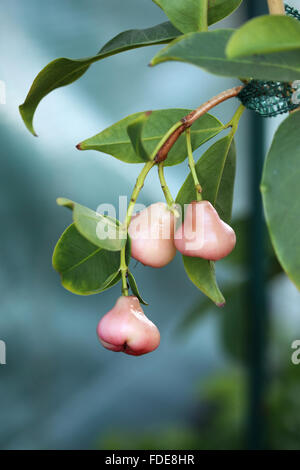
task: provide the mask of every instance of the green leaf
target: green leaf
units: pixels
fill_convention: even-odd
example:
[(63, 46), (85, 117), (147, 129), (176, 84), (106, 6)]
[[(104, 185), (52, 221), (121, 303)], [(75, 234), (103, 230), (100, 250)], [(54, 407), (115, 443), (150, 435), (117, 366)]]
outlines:
[(57, 201), (58, 205), (70, 208), (73, 212), (73, 220), (78, 231), (88, 240), (95, 245), (109, 251), (120, 251), (126, 243), (127, 237), (127, 232), (123, 230), (119, 223), (110, 217), (104, 216), (86, 207), (65, 198), (58, 198)]
[[(235, 173), (236, 152), (232, 135), (230, 134), (212, 145), (196, 163), (196, 170), (202, 189), (203, 199), (211, 202), (216, 208), (221, 218), (228, 223), (231, 217)], [(216, 281), (214, 263), (203, 259), (183, 256), (184, 267), (190, 279), (199, 289), (219, 306), (224, 305), (225, 300), (219, 289)], [(195, 200), (195, 190), (191, 174), (189, 174), (178, 194), (176, 201), (184, 210), (184, 205), (189, 203)]]
[(144, 301), (139, 292), (136, 281), (133, 275), (129, 270), (128, 272), (128, 281), (133, 294), (135, 296), (139, 299), (140, 303), (144, 305), (148, 305), (148, 303)]
[[(241, 4), (242, 0), (208, 0), (208, 4), (207, 21), (208, 25), (212, 25), (221, 20), (235, 11)], [(158, 0), (153, 0), (160, 8), (165, 9), (166, 14), (167, 14), (171, 20), (171, 12), (169, 16), (166, 9), (161, 5), (165, 5), (168, 3), (166, 1)], [(182, 16), (177, 15), (177, 21), (185, 26), (186, 26), (187, 19), (183, 20)], [(193, 18), (193, 14), (189, 14), (188, 17), (191, 25), (195, 24), (195, 18)], [(186, 10), (185, 6), (188, 2), (181, 0), (181, 9)], [(172, 0), (168, 0), (169, 10), (172, 8)], [(191, 31), (196, 31), (197, 29), (191, 29)], [(197, 0), (198, 5), (201, 1)], [(199, 10), (195, 9), (199, 14)], [(181, 29), (179, 25), (177, 29)]]
[(300, 22), (290, 17), (279, 15), (267, 15), (254, 18), (246, 23), (231, 36), (226, 48), (226, 53), (229, 58), (235, 58), (257, 54), (266, 54), (283, 51), (296, 50), (300, 50)]
[(241, 4), (243, 0), (208, 0), (208, 24), (211, 25), (223, 19), (234, 12)]
[(175, 27), (179, 29), (181, 32), (186, 33), (196, 31), (202, 31), (207, 29), (208, 1), (206, 0), (158, 0), (156, 2), (164, 11)]
[(199, 289), (208, 297), (219, 307), (223, 307), (225, 303), (225, 299), (219, 288), (217, 284), (215, 273), (215, 264), (211, 261), (206, 260), (199, 258), (183, 256), (184, 267), (188, 276), (198, 289)]
[(149, 161), (150, 159), (148, 154), (144, 147), (142, 140), (142, 133), (146, 123), (148, 119), (152, 112), (150, 111), (143, 114), (130, 124), (129, 124), (127, 128), (127, 132), (132, 144), (134, 150), (136, 154), (141, 160), (145, 161)]
[(259, 55), (243, 58), (231, 59), (227, 58), (225, 51), (228, 42), (232, 35), (234, 30), (226, 29), (220, 29), (214, 31), (195, 33), (191, 33), (175, 40), (171, 44), (160, 51), (151, 61), (151, 65), (155, 65), (167, 61), (179, 61), (198, 66), (211, 73), (223, 76), (260, 79), (264, 80), (283, 81), (290, 81), (297, 80), (300, 75), (299, 50), (285, 51), (269, 54)]
[(33, 120), (34, 114), (38, 105), (43, 98), (55, 89), (68, 85), (79, 79), (88, 69), (91, 64), (107, 57), (132, 49), (159, 44), (164, 44), (169, 42), (181, 34), (170, 22), (166, 22), (150, 28), (139, 30), (131, 30), (121, 33), (108, 42), (95, 56), (88, 57), (80, 59), (60, 58), (49, 63), (36, 77), (30, 89), (25, 101), (20, 107), (20, 112), (24, 122), (29, 131), (34, 135), (36, 135), (33, 125)]
[(279, 261), (282, 267), (292, 281), (300, 290), (300, 226), (299, 222), (300, 206), (300, 187), (299, 183), (300, 173), (300, 112), (295, 112), (288, 117), (279, 127), (275, 135), (269, 152), (266, 159), (263, 174), (261, 186), (265, 215), (270, 235), (271, 241)]
[[(135, 113), (114, 124), (100, 133), (80, 143), (77, 147), (81, 150), (88, 150), (92, 149), (109, 154), (120, 160), (129, 163), (144, 163), (143, 159), (137, 155), (133, 148), (132, 144), (127, 132), (127, 128), (133, 124), (138, 119), (145, 115), (145, 113)], [(145, 124), (141, 138), (143, 146), (148, 155), (152, 154), (159, 143), (168, 130), (178, 121), (188, 114), (191, 110), (185, 109), (169, 109), (165, 110), (158, 110), (152, 112)], [(193, 151), (201, 145), (224, 129), (224, 127), (219, 120), (208, 114), (206, 114), (196, 121), (191, 131)], [(178, 140), (171, 150), (164, 165), (174, 165), (182, 162), (187, 156), (185, 137), (182, 135)]]
[(80, 234), (73, 222), (63, 233), (56, 246), (53, 255), (53, 268), (60, 273), (62, 285), (71, 292), (80, 295), (87, 295), (99, 293), (109, 288), (118, 283), (121, 277), (119, 272), (120, 258), (120, 253), (105, 250), (93, 244)]

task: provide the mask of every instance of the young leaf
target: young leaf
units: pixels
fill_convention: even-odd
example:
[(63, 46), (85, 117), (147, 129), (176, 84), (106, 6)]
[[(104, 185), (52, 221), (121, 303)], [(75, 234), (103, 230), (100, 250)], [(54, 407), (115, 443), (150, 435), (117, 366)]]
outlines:
[(140, 303), (144, 305), (148, 305), (148, 303), (144, 301), (140, 294), (138, 289), (137, 284), (133, 275), (129, 270), (128, 273), (128, 281), (133, 294), (135, 296), (139, 299)]
[(80, 234), (73, 222), (63, 233), (56, 246), (53, 255), (53, 268), (60, 273), (62, 285), (71, 292), (80, 295), (87, 295), (99, 293), (115, 285), (121, 278), (119, 271), (120, 259), (120, 254), (116, 252), (107, 251), (93, 244)]
[(143, 114), (130, 124), (129, 124), (127, 128), (127, 132), (132, 144), (134, 150), (136, 154), (141, 160), (146, 161), (150, 159), (148, 154), (144, 147), (142, 140), (142, 136), (143, 130), (148, 119), (152, 111), (150, 111)]
[[(127, 132), (127, 129), (146, 113), (137, 113), (127, 117), (96, 135), (80, 143), (77, 147), (81, 150), (88, 150), (92, 149), (109, 154), (127, 163), (143, 163), (144, 159), (134, 151), (132, 144)], [(169, 128), (191, 111), (184, 109), (168, 109), (164, 110), (153, 111), (146, 122), (142, 134), (142, 144), (147, 154), (151, 155)], [(191, 131), (193, 151), (201, 145), (224, 129), (224, 126), (213, 116), (206, 114), (196, 121)], [(177, 164), (182, 162), (187, 156), (185, 137), (181, 136), (171, 150), (165, 163), (168, 166)]]
[[(211, 25), (221, 20), (235, 11), (241, 4), (242, 0), (208, 0), (208, 4), (207, 21), (208, 25)], [(153, 0), (160, 8), (164, 9), (162, 5), (166, 3), (161, 0)], [(196, 20), (190, 19), (192, 24)], [(177, 20), (182, 22), (182, 17)], [(169, 0), (169, 4), (171, 5), (171, 1)], [(182, 4), (184, 8), (184, 4), (182, 0)], [(168, 15), (170, 18), (172, 17)]]
[(208, 2), (207, 0), (158, 0), (156, 3), (162, 8), (175, 27), (179, 29), (182, 33), (187, 33), (195, 31), (203, 31), (207, 30)]
[[(224, 221), (229, 222), (231, 218), (232, 203), (233, 195), (235, 172), (235, 164), (236, 158), (235, 145), (232, 136), (228, 135), (212, 145), (197, 162), (196, 169), (199, 181), (202, 187), (202, 191), (203, 199), (211, 202), (216, 208), (220, 216)], [(224, 304), (225, 300), (217, 285), (215, 274), (214, 263), (203, 259), (183, 256), (184, 267), (190, 279), (199, 289), (219, 306)], [(195, 200), (195, 190), (191, 174), (189, 174), (178, 194), (176, 201), (184, 210), (184, 205), (189, 203)]]
[(246, 23), (232, 35), (227, 45), (226, 50), (227, 57), (231, 58), (235, 58), (258, 54), (266, 54), (283, 51), (296, 50), (300, 50), (300, 22), (290, 17), (279, 15), (267, 15), (254, 18)]
[(20, 112), (24, 122), (29, 131), (34, 135), (36, 135), (33, 125), (33, 120), (34, 114), (38, 105), (43, 98), (55, 89), (68, 85), (79, 79), (88, 69), (91, 64), (105, 58), (131, 49), (158, 44), (166, 44), (181, 34), (170, 22), (166, 22), (150, 28), (139, 30), (131, 30), (121, 33), (108, 42), (95, 56), (79, 59), (59, 58), (49, 63), (36, 77), (30, 89), (25, 101), (20, 107)]
[(282, 267), (289, 277), (300, 290), (300, 231), (299, 224), (300, 202), (300, 187), (299, 183), (300, 165), (300, 113), (296, 112), (291, 114), (279, 127), (275, 135), (269, 152), (266, 159), (262, 178), (261, 189), (266, 219), (272, 243), (278, 259)]
[(113, 219), (102, 215), (86, 207), (65, 198), (58, 198), (57, 201), (58, 205), (64, 206), (70, 208), (73, 212), (73, 220), (78, 231), (88, 240), (95, 245), (109, 251), (120, 251), (126, 243), (127, 237), (127, 232), (123, 230), (119, 223)]
[(198, 66), (209, 72), (217, 75), (235, 77), (279, 81), (289, 81), (298, 80), (300, 73), (299, 50), (284, 51), (268, 54), (251, 56), (244, 58), (228, 58), (225, 52), (226, 46), (234, 31), (229, 29), (220, 29), (215, 31), (191, 33), (175, 40), (168, 46), (161, 50), (151, 61), (151, 65), (155, 65), (167, 61), (179, 61), (184, 62)]

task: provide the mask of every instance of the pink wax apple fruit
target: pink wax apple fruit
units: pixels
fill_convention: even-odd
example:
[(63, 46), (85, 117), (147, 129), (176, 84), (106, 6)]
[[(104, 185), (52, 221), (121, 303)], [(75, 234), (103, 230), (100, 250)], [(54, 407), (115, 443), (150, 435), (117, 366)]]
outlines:
[(100, 321), (98, 325), (97, 332), (100, 341), (104, 347), (110, 350), (118, 352), (123, 352), (130, 355), (139, 356), (150, 352), (156, 349), (160, 343), (160, 334), (158, 329), (145, 315), (142, 309), (138, 298), (134, 296), (121, 296), (117, 301), (115, 305)]
[(163, 267), (172, 261), (176, 254), (176, 250), (174, 242), (174, 215), (168, 208), (167, 204), (159, 202), (151, 205), (132, 218), (128, 232), (131, 238), (131, 254), (133, 258), (141, 262), (142, 264), (157, 268)]
[(184, 222), (175, 234), (175, 247), (184, 255), (194, 257), (198, 257), (209, 260), (216, 261), (227, 256), (234, 248), (236, 243), (236, 238), (234, 230), (220, 218), (216, 210), (209, 201), (194, 201), (188, 206)]

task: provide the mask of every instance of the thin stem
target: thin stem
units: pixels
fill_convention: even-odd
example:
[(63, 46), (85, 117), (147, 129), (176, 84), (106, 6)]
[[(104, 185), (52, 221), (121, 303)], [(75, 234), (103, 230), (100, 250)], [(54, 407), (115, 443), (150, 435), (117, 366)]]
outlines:
[(174, 205), (174, 201), (164, 176), (164, 162), (160, 162), (162, 163), (158, 164), (158, 173), (161, 186), (162, 189), (165, 196), (166, 201), (170, 209)]
[(158, 164), (163, 161), (167, 158), (169, 152), (178, 139), (181, 135), (186, 129), (191, 127), (194, 122), (213, 108), (224, 101), (237, 96), (245, 85), (241, 85), (222, 92), (216, 96), (212, 98), (195, 110), (190, 113), (181, 120), (181, 124), (177, 123), (175, 128), (173, 132), (169, 132), (169, 137), (165, 139), (164, 143), (159, 149), (156, 154), (155, 160)]
[(123, 296), (127, 296), (129, 295), (127, 281), (127, 277), (128, 267), (126, 261), (126, 245), (121, 251), (120, 270), (122, 278), (122, 294)]
[(155, 161), (148, 161), (144, 166), (136, 181), (135, 187), (134, 187), (128, 207), (125, 221), (123, 225), (124, 230), (127, 231), (128, 227), (130, 223), (134, 207), (136, 203), (136, 201), (140, 192), (143, 187), (146, 176), (155, 164)]
[[(143, 187), (146, 176), (155, 164), (155, 161), (150, 161), (145, 164), (136, 181), (127, 210), (126, 218), (123, 224), (123, 228), (127, 233), (131, 219), (134, 207), (137, 199), (140, 192)], [(128, 267), (126, 261), (126, 245), (121, 249), (120, 260), (120, 270), (122, 278), (122, 295), (127, 296), (129, 295), (128, 291), (127, 280)]]
[(285, 11), (284, 2), (283, 0), (268, 0), (268, 4), (269, 12), (271, 15), (285, 15)]
[(235, 134), (236, 130), (237, 130), (240, 119), (242, 115), (245, 110), (246, 109), (244, 105), (240, 104), (240, 106), (238, 107), (231, 120), (226, 124), (225, 129), (230, 127), (232, 128), (231, 133), (234, 134)]
[(191, 142), (191, 132), (189, 127), (187, 130), (186, 128), (186, 138), (188, 154), (189, 167), (190, 167), (192, 177), (194, 182), (196, 194), (196, 198), (198, 202), (202, 200), (202, 188), (199, 182), (198, 177), (196, 171)]
[(202, 31), (207, 31), (208, 29), (208, 0), (202, 0), (200, 3), (201, 12), (200, 17), (201, 22), (199, 30)]

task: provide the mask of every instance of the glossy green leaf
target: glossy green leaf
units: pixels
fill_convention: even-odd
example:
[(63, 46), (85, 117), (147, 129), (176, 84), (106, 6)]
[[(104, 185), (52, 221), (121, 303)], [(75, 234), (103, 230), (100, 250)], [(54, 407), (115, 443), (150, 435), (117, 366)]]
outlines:
[(234, 31), (229, 29), (220, 29), (214, 31), (195, 33), (191, 33), (175, 40), (169, 45), (161, 50), (151, 61), (151, 65), (155, 65), (167, 61), (178, 61), (185, 62), (200, 67), (209, 72), (217, 75), (234, 77), (281, 81), (290, 81), (297, 80), (300, 75), (300, 54), (298, 50), (283, 51), (275, 53), (251, 56), (243, 58), (229, 59), (225, 52), (226, 46)]
[[(236, 154), (234, 143), (231, 134), (213, 144), (196, 163), (196, 170), (198, 178), (203, 190), (202, 194), (204, 200), (209, 200), (216, 208), (220, 216), (224, 221), (229, 222), (231, 217), (235, 172)], [(219, 289), (216, 281), (214, 263), (203, 259), (183, 256), (184, 267), (190, 279), (199, 289), (219, 306), (221, 306), (225, 303), (225, 299)], [(184, 210), (184, 205), (189, 203), (195, 199), (195, 190), (191, 174), (189, 174), (178, 194), (176, 201)]]
[(81, 234), (83, 236), (93, 244), (106, 250), (115, 251), (120, 251), (122, 247), (126, 244), (127, 236), (127, 232), (123, 230), (118, 222), (108, 217), (102, 215), (86, 207), (65, 198), (58, 198), (57, 203), (62, 206), (70, 208), (73, 212), (73, 220), (77, 229)]
[(73, 222), (63, 233), (56, 246), (53, 255), (53, 266), (56, 271), (60, 273), (62, 285), (71, 292), (80, 295), (87, 295), (99, 293), (111, 287), (119, 282), (121, 277), (119, 272), (120, 258), (120, 253), (105, 250), (95, 245), (82, 236)]
[(20, 112), (26, 126), (32, 134), (36, 135), (33, 125), (33, 119), (36, 108), (42, 99), (51, 92), (60, 87), (68, 85), (79, 79), (88, 69), (91, 64), (107, 57), (132, 49), (159, 44), (164, 44), (169, 42), (181, 34), (170, 22), (166, 22), (150, 28), (139, 30), (131, 30), (121, 33), (108, 42), (95, 56), (88, 57), (80, 59), (60, 58), (49, 63), (36, 77), (30, 89), (25, 101), (20, 107)]
[(135, 296), (139, 299), (140, 303), (144, 305), (148, 305), (148, 303), (144, 301), (139, 292), (137, 284), (135, 279), (132, 273), (129, 270), (128, 275), (128, 281), (133, 294)]
[[(118, 159), (128, 163), (142, 163), (145, 161), (134, 150), (130, 139), (127, 132), (128, 127), (138, 119), (142, 117), (146, 113), (137, 113), (127, 117), (111, 126), (100, 133), (80, 143), (77, 147), (81, 150), (97, 150), (111, 155)], [(142, 140), (143, 146), (148, 155), (152, 154), (159, 143), (168, 130), (178, 121), (191, 111), (187, 109), (169, 109), (163, 110), (153, 111), (147, 120), (144, 127), (142, 135)], [(216, 118), (208, 114), (206, 114), (196, 121), (192, 128), (191, 134), (193, 151), (205, 142), (219, 133), (224, 127)], [(174, 165), (182, 162), (187, 156), (185, 136), (181, 136), (171, 150), (164, 165)]]
[[(243, 0), (208, 0), (208, 5), (207, 22), (209, 26), (221, 20), (229, 15), (235, 11), (239, 7)], [(163, 9), (163, 4), (167, 4), (161, 0), (153, 0), (159, 7)], [(180, 23), (186, 24), (187, 20), (183, 21), (181, 17), (177, 19)], [(181, 3), (184, 10), (186, 2), (183, 0)], [(190, 18), (191, 24), (195, 23), (195, 18)], [(169, 4), (172, 6), (171, 0), (169, 0)], [(191, 13), (189, 16), (192, 17)], [(196, 1), (199, 3), (199, 0)], [(195, 32), (197, 29), (194, 29)], [(170, 18), (172, 17), (168, 15)]]
[(142, 134), (146, 123), (148, 119), (151, 114), (151, 111), (146, 112), (140, 116), (127, 127), (127, 133), (131, 141), (134, 150), (137, 157), (144, 161), (150, 160), (150, 157), (144, 147), (142, 139)]
[(290, 17), (279, 15), (267, 15), (254, 18), (246, 23), (231, 36), (226, 48), (226, 53), (229, 58), (234, 58), (247, 56), (257, 54), (266, 54), (283, 51), (296, 50), (300, 51), (300, 22)]
[(300, 205), (300, 186), (299, 182), (300, 172), (300, 112), (295, 112), (288, 117), (279, 127), (275, 135), (269, 152), (266, 159), (263, 174), (261, 188), (266, 219), (272, 243), (278, 259), (282, 267), (289, 277), (300, 290), (300, 227), (299, 223)]
[(196, 31), (203, 31), (207, 30), (208, 2), (207, 0), (158, 0), (156, 3), (162, 8), (175, 27), (184, 33)]

